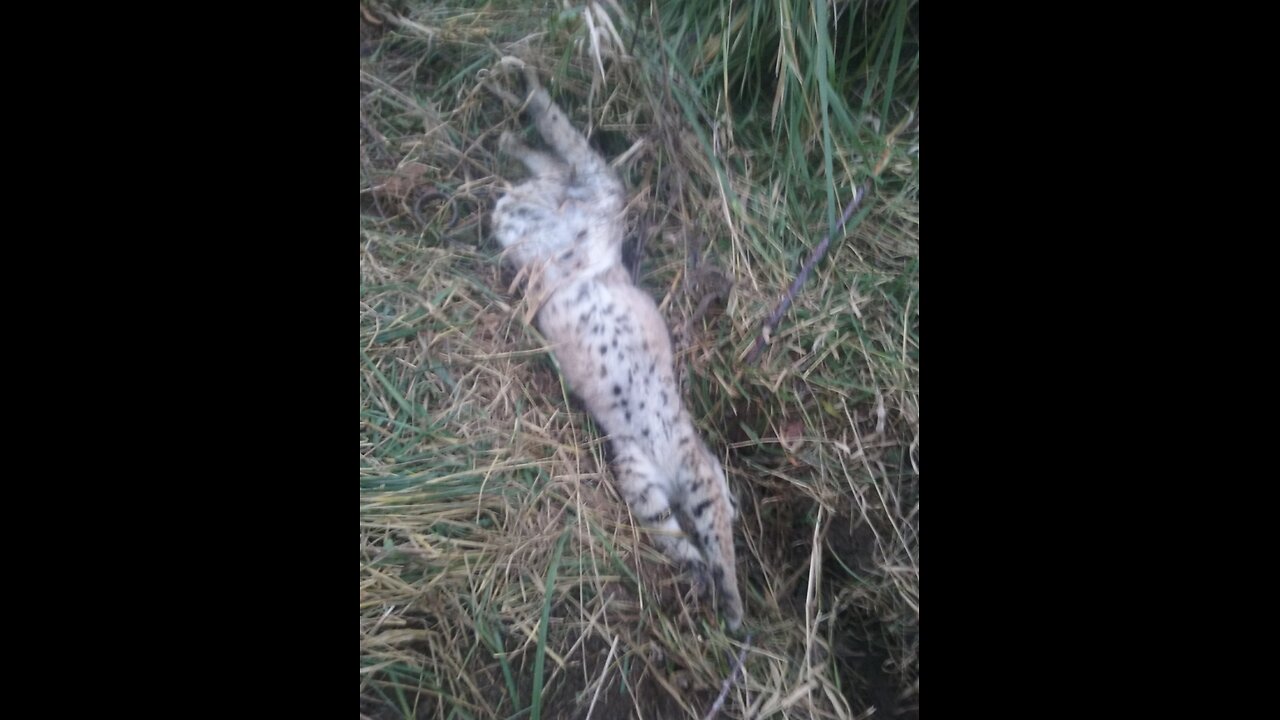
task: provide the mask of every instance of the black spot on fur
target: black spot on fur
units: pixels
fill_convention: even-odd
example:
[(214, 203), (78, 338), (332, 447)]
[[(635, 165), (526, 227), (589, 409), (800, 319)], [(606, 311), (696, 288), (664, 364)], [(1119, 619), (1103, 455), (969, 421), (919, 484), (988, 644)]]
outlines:
[(625, 418), (628, 423), (631, 419), (631, 414), (629, 411), (625, 413)]
[(604, 379), (607, 375), (607, 368), (605, 365), (601, 365), (600, 372), (600, 377)]
[(560, 256), (560, 260), (565, 261), (569, 261), (573, 256), (576, 250), (572, 249), (567, 250)]
[(642, 432), (643, 437), (647, 437), (651, 434), (649, 428), (644, 428)]
[(576, 240), (580, 241), (584, 240), (587, 234), (587, 232), (584, 228), (577, 233)]
[(622, 389), (620, 386), (615, 384), (613, 388), (613, 394), (616, 395), (620, 395), (622, 391)]
[(644, 410), (646, 406), (646, 402), (642, 400), (640, 403), (639, 408), (642, 410)]
[(602, 356), (606, 354), (608, 349), (608, 347), (607, 346), (602, 344), (599, 349)]
[(705, 511), (712, 503), (711, 499), (706, 499), (696, 505), (692, 508), (691, 513), (695, 518), (700, 518)]
[(640, 492), (636, 494), (635, 498), (638, 502), (637, 504), (644, 502), (651, 490), (657, 486), (653, 483), (647, 483)]
[(585, 283), (580, 285), (578, 293), (576, 297), (577, 301), (581, 301), (585, 299), (589, 292), (589, 286)]

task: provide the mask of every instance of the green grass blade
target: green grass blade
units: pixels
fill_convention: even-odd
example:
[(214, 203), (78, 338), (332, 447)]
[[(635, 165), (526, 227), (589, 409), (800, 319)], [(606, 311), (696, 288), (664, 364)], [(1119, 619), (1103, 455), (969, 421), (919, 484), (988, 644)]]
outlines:
[(540, 720), (541, 716), (546, 644), (550, 613), (555, 581), (563, 550), (571, 531), (567, 527), (562, 533), (551, 558), (548, 571), (537, 646), (535, 657), (531, 709), (531, 720)]
[(419, 415), (414, 404), (407, 400), (400, 392), (396, 385), (389, 380), (377, 367), (369, 357), (365, 351), (361, 348), (361, 358), (369, 368), (395, 402), (399, 406), (409, 414), (411, 418), (415, 418)]
[(881, 116), (883, 122), (888, 123), (890, 105), (892, 101), (906, 22), (906, 13), (911, 0), (900, 0), (896, 3), (892, 30), (894, 37), (893, 47), (890, 57), (890, 63), (882, 105)]

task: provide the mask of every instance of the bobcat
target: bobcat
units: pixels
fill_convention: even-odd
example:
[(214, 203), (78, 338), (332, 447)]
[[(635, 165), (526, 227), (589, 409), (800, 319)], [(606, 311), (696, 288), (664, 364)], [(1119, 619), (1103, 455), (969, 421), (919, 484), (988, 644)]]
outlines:
[[(509, 264), (528, 275), (525, 295), (536, 309), (536, 324), (548, 341), (570, 389), (578, 396), (610, 440), (617, 485), (635, 517), (652, 530), (655, 544), (671, 559), (692, 572), (705, 589), (708, 574), (717, 590), (718, 605), (731, 631), (740, 628), (744, 613), (737, 585), (733, 531), (737, 509), (720, 462), (701, 439), (683, 405), (674, 376), (674, 362), (668, 330), (653, 299), (633, 284), (621, 261), (625, 191), (618, 177), (550, 98), (533, 69), (526, 66), (527, 110), (552, 153), (530, 149), (506, 131), (500, 136), (499, 149), (523, 162), (533, 177), (510, 189), (495, 205), (491, 226)], [(682, 513), (694, 532), (683, 533), (676, 513)]]

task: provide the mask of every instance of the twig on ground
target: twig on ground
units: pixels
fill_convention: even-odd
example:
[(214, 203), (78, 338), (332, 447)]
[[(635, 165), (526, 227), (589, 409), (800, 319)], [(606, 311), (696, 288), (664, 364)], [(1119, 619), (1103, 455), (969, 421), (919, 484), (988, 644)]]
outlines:
[(721, 709), (731, 687), (734, 679), (743, 666), (746, 654), (751, 645), (752, 636), (748, 634), (738, 655), (729, 675), (724, 681), (720, 692), (717, 698), (709, 710), (704, 720), (712, 720)]
[(864, 187), (856, 190), (853, 198), (845, 209), (842, 217), (836, 228), (811, 252), (802, 269), (763, 327), (751, 351), (745, 360), (749, 364), (754, 363), (781, 319), (790, 307), (796, 294), (806, 281), (813, 269), (826, 253), (836, 233), (842, 230), (866, 194), (868, 188)]

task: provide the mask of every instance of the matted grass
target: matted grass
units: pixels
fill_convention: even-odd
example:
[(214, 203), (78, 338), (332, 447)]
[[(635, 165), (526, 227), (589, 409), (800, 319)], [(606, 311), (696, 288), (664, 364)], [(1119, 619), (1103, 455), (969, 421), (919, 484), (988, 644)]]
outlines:
[[(482, 86), (522, 87), (497, 70), (500, 57), (513, 54), (537, 65), (552, 95), (616, 166), (630, 192), (627, 258), (673, 328), (685, 401), (724, 465), (739, 502), (739, 574), (751, 643), (718, 717), (918, 717), (919, 546), (918, 8), (909, 2), (663, 2), (634, 5), (481, 2), (361, 4), (361, 703), (369, 718), (704, 718), (745, 645), (724, 632), (711, 609), (686, 599), (681, 579), (639, 533), (614, 489), (597, 429), (567, 392), (488, 231), (488, 215), (505, 182), (523, 178), (523, 170), (495, 153), (501, 129), (530, 134), (527, 123)], [(858, 186), (869, 195), (800, 292), (756, 364), (745, 361), (762, 325), (810, 251), (833, 227)]]

